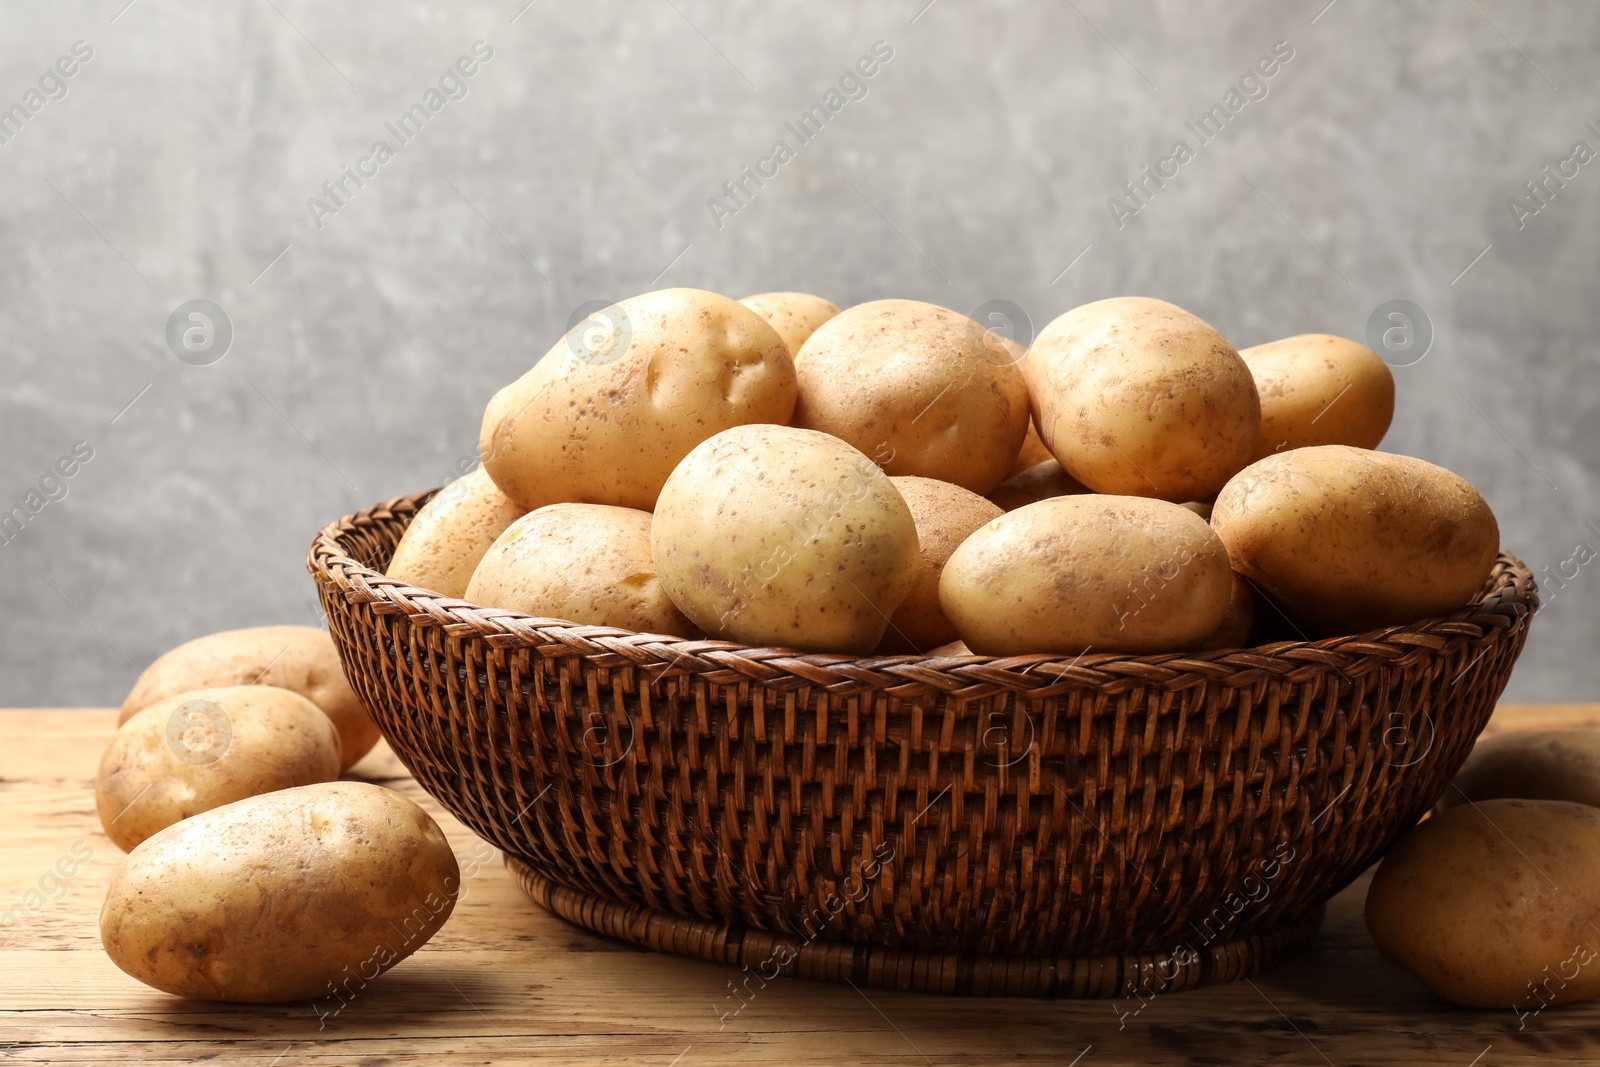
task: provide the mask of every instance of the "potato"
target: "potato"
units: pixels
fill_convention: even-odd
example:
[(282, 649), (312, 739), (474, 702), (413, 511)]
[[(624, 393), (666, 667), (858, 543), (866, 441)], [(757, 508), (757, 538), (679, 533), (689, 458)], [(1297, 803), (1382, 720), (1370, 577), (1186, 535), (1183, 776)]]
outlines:
[(651, 510), (666, 476), (693, 447), (722, 429), (745, 423), (788, 423), (797, 393), (794, 363), (782, 338), (758, 313), (726, 297), (696, 289), (668, 289), (630, 298), (583, 321), (552, 347), (522, 378), (500, 390), (487, 406), (480, 434), (480, 454), (493, 482), (525, 512), (556, 502), (587, 502)]
[(1200, 642), (1196, 649), (1203, 651), (1251, 647), (1251, 636), (1255, 620), (1254, 595), (1249, 582), (1235, 573), (1233, 577), (1233, 588), (1223, 620), (1215, 631)]
[(1227, 547), (1234, 569), (1258, 584), (1313, 637), (1358, 633), (1450, 613), (1470, 601), (1489, 575), (1498, 554), (1499, 532), (1495, 517), (1480, 494), (1460, 476), (1422, 460), (1339, 445), (1306, 447), (1268, 457), (1245, 468), (1219, 493), (1210, 522)]
[(1002, 514), (1001, 508), (961, 487), (946, 482), (911, 476), (899, 476), (890, 479), (912, 513), (920, 549), (920, 564), (912, 590), (892, 615), (888, 629), (876, 651), (885, 654), (918, 653), (957, 640), (957, 630), (944, 615), (939, 602), (939, 579), (947, 559), (973, 531)]
[(502, 493), (482, 467), (449, 483), (417, 512), (401, 539), (385, 573), (390, 577), (455, 598), (462, 598), (472, 574), (492, 542), (524, 512)]
[(431, 816), (400, 794), (372, 784), (340, 781), (275, 791), (210, 810), (159, 832), (128, 855), (112, 878), (100, 916), (101, 940), (110, 959), (127, 974), (168, 994), (199, 999), (267, 1003), (327, 997), (330, 1010), (426, 942), (447, 920), (460, 890), (459, 868), (449, 844)]
[(483, 605), (585, 625), (613, 626), (648, 633), (692, 636), (694, 628), (666, 594), (652, 564), (650, 538), (652, 516), (647, 512), (605, 505), (565, 503), (545, 506), (515, 521), (489, 548), (469, 583), (466, 599)]
[(925, 654), (927, 658), (951, 658), (972, 655), (970, 648), (963, 641), (957, 640), (939, 646), (930, 650)]
[(949, 557), (940, 582), (940, 604), (974, 654), (1005, 656), (1039, 652), (1075, 655), (1086, 651), (1152, 653), (1190, 649), (1217, 630), (1226, 615), (1234, 587), (1224, 546), (1203, 520), (1176, 504), (1133, 497), (1083, 495), (1052, 498), (1006, 513), (975, 532)]
[(1465, 802), (1507, 798), (1568, 801), (1600, 808), (1600, 732), (1587, 729), (1521, 730), (1479, 740), (1439, 804), (1442, 810)]
[(1122, 297), (1087, 304), (1057, 317), (1039, 334), (1028, 354), (1026, 376), (1041, 440), (1074, 478), (1098, 493), (1153, 497), (1179, 503), (1213, 496), (1251, 458), (1260, 434), (1260, 405), (1250, 371), (1229, 342), (1201, 319), (1171, 304), (1143, 297)]
[(1473, 1007), (1531, 1009), (1588, 998), (1600, 992), (1600, 936), (1593, 921), (1600, 910), (1600, 809), (1565, 802), (1503, 799), (1452, 809), (1422, 823), (1388, 852), (1374, 875), (1366, 901), (1367, 926), (1380, 953), (1446, 999)]
[(1375, 449), (1388, 430), (1394, 412), (1395, 389), (1393, 377), (1387, 364), (1363, 344), (1332, 335), (1304, 334), (1241, 350), (1239, 354), (1252, 373), (1260, 400), (1261, 430), (1252, 459), (1259, 459), (1274, 453), (1313, 445), (1340, 444)]
[(1060, 496), (1089, 493), (1088, 489), (1069, 475), (1056, 459), (1048, 459), (1018, 474), (1012, 475), (993, 489), (986, 498), (1006, 512), (1040, 501)]
[(1201, 518), (1209, 522), (1213, 509), (1214, 501), (1188, 501), (1181, 504), (1184, 508), (1192, 511)]
[(119, 725), (158, 700), (195, 690), (253, 684), (275, 686), (296, 692), (318, 706), (333, 722), (340, 736), (343, 768), (350, 767), (371, 749), (381, 735), (347, 680), (329, 632), (313, 627), (285, 625), (223, 631), (189, 641), (162, 655), (144, 671), (121, 707)]
[(895, 486), (867, 457), (837, 438), (813, 430), (758, 425), (727, 429), (694, 449), (672, 474), (662, 491), (651, 532), (653, 556), (664, 589), (686, 616), (711, 635), (751, 645), (788, 647), (811, 651), (868, 653), (879, 644), (891, 615), (911, 591), (921, 563), (915, 520)]
[(1008, 473), (1008, 478), (1013, 477), (1030, 468), (1054, 458), (1041, 440), (1030, 418), (1022, 445)]
[(969, 318), (935, 305), (908, 300), (881, 300), (848, 308), (818, 328), (794, 359), (800, 391), (792, 424), (832, 434), (875, 459), (888, 474), (922, 476), (950, 482), (983, 495), (1006, 477), (1024, 439), (1029, 418), (1027, 387), (1015, 360), (1016, 347)]
[(95, 782), (96, 807), (107, 836), (125, 852), (166, 827), (196, 814), (258, 794), (337, 779), (341, 768), (340, 739), (331, 721), (314, 703), (289, 690), (264, 684), (198, 690), (163, 699), (135, 714), (119, 728), (101, 760)]
[(839, 308), (829, 301), (814, 295), (796, 292), (770, 292), (744, 297), (739, 302), (754, 311), (770, 324), (784, 341), (791, 355), (798, 353), (805, 342), (820, 325), (839, 313)]

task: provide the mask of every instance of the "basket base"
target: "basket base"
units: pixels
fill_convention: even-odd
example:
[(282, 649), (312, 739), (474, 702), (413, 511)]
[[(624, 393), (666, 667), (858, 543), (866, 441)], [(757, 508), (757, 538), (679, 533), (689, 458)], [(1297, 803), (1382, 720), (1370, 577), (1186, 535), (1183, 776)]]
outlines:
[(743, 984), (767, 981), (782, 975), (879, 989), (947, 994), (1040, 997), (1144, 997), (1238, 979), (1274, 965), (1315, 936), (1323, 922), (1324, 907), (1249, 937), (1183, 952), (1112, 955), (1089, 958), (937, 953), (781, 935), (665, 913), (592, 895), (557, 883), (508, 854), (504, 862), (531, 900), (558, 916), (590, 931), (658, 951), (723, 963), (747, 972)]

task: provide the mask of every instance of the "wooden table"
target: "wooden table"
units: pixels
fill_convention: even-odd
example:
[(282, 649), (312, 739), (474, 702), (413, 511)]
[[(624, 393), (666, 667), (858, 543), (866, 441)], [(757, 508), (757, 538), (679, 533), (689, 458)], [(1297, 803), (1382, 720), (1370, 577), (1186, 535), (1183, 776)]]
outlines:
[[(19, 904), (17, 925), (0, 928), (0, 1054), (7, 1062), (176, 1064), (204, 1060), (270, 1066), (359, 1064), (622, 1063), (688, 1067), (714, 1063), (937, 1064), (1043, 1063), (1087, 1067), (1124, 1063), (1445, 1064), (1466, 1067), (1512, 1063), (1600, 1063), (1600, 1001), (1548, 1010), (1519, 1026), (1512, 1011), (1476, 1012), (1443, 1003), (1376, 955), (1361, 920), (1366, 877), (1333, 900), (1320, 938), (1291, 961), (1251, 980), (1140, 1001), (1053, 1001), (953, 998), (871, 991), (780, 979), (759, 992), (734, 1019), (718, 1021), (732, 972), (711, 964), (644, 952), (576, 929), (536, 908), (521, 894), (492, 850), (437, 806), (383, 746), (355, 768), (356, 776), (382, 781), (423, 803), (442, 824), (470, 878), (452, 919), (431, 942), (324, 1021), (306, 1003), (263, 1007), (184, 1001), (148, 988), (120, 972), (101, 951), (96, 918), (107, 882), (122, 854), (99, 829), (91, 778), (116, 721), (114, 710), (0, 710), (0, 913)], [(1600, 705), (1501, 707), (1489, 730), (1551, 725), (1600, 726)], [(46, 874), (59, 857), (93, 853), (63, 887)]]

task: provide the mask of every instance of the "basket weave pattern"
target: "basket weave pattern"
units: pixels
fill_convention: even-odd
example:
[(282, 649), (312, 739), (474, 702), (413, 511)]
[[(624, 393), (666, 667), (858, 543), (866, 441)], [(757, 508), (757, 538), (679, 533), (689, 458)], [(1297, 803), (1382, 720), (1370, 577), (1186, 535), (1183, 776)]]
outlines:
[(805, 957), (788, 971), (908, 988), (1097, 993), (1191, 985), (1248, 971), (1314, 931), (1322, 903), (1356, 876), (1437, 800), (1494, 709), (1539, 603), (1527, 568), (1504, 553), (1476, 602), (1451, 617), (1356, 636), (1196, 654), (940, 659), (802, 654), (536, 619), (445, 597), (386, 578), (380, 571), (427, 492), (363, 510), (322, 530), (308, 559), (350, 680), (403, 762), (443, 805), (504, 852), (534, 898), (584, 925), (667, 949), (739, 963), (785, 942)]

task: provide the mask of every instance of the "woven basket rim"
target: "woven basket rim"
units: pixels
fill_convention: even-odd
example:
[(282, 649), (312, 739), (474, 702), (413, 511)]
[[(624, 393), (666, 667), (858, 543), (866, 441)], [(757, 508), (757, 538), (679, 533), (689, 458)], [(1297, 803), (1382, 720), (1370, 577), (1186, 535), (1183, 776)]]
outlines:
[(1117, 682), (1171, 689), (1208, 683), (1239, 687), (1307, 670), (1366, 673), (1375, 655), (1382, 663), (1425, 647), (1438, 650), (1451, 640), (1480, 639), (1486, 631), (1521, 628), (1540, 607), (1534, 576), (1521, 560), (1503, 549), (1477, 597), (1454, 613), (1362, 633), (1241, 648), (1142, 655), (1114, 652), (1065, 655), (1042, 653), (1005, 657), (984, 656), (864, 655), (804, 652), (790, 648), (749, 646), (723, 640), (687, 638), (531, 616), (451, 597), (394, 579), (348, 554), (341, 538), (374, 521), (412, 515), (442, 487), (375, 504), (327, 524), (311, 542), (306, 568), (319, 583), (331, 583), (350, 603), (371, 603), (380, 614), (405, 614), (414, 625), (442, 627), (448, 636), (477, 635), (498, 648), (534, 647), (546, 654), (600, 657), (647, 670), (655, 680), (684, 675), (712, 675), (715, 682), (749, 681), (783, 689), (813, 684), (840, 691), (883, 690), (889, 696), (911, 697), (933, 690), (974, 698), (1005, 688), (1041, 697), (1086, 687), (1115, 691)]

